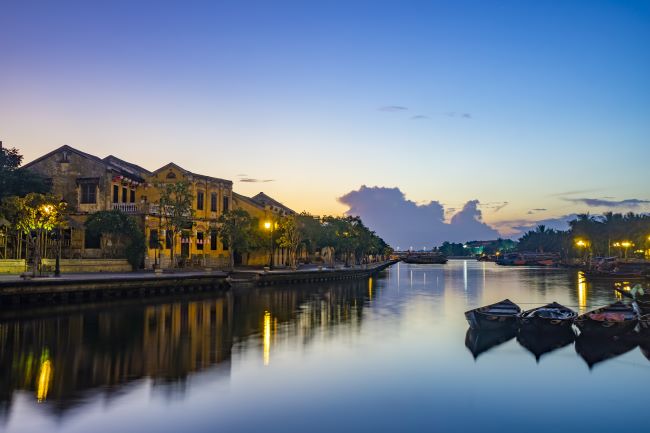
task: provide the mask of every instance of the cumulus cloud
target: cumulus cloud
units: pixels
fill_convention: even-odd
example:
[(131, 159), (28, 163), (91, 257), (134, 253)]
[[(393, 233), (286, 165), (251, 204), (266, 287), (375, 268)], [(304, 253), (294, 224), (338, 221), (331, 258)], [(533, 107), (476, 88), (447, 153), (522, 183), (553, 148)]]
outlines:
[(575, 203), (579, 203), (584, 204), (591, 207), (611, 207), (634, 208), (638, 207), (643, 205), (650, 204), (650, 200), (638, 199), (636, 198), (620, 200), (613, 200), (593, 198), (565, 198), (565, 200)]
[(445, 210), (442, 204), (436, 200), (423, 204), (418, 204), (405, 198), (404, 194), (399, 188), (369, 187), (364, 185), (358, 190), (352, 191), (339, 198), (339, 201), (350, 207), (346, 214), (360, 216), (369, 227), (374, 230), (390, 244), (405, 249), (411, 246), (434, 246), (446, 241), (461, 242), (471, 240), (487, 240), (499, 237), (499, 233), (493, 228), (483, 222), (478, 200), (467, 201), (463, 208), (452, 216), (449, 223), (445, 223)]
[(390, 105), (388, 106), (383, 106), (379, 108), (380, 111), (393, 112), (397, 112), (404, 111), (408, 110), (408, 107), (401, 106), (395, 105)]

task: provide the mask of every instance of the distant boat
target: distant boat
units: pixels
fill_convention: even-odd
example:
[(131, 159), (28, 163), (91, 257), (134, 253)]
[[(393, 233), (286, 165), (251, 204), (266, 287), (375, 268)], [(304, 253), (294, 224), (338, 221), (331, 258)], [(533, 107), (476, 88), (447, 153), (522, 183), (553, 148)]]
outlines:
[(425, 252), (421, 253), (410, 253), (402, 257), (402, 261), (406, 263), (413, 264), (445, 264), (448, 260), (443, 254), (435, 252)]
[(515, 253), (509, 253), (499, 256), (496, 261), (497, 264), (505, 266), (557, 266), (560, 262), (560, 255), (556, 253), (520, 252)]
[(516, 316), (521, 312), (521, 308), (508, 299), (506, 299), (500, 302), (465, 312), (465, 316), (471, 329), (495, 330), (510, 327), (515, 327), (516, 323)]
[(570, 329), (574, 319), (578, 316), (576, 312), (556, 302), (554, 302), (543, 306), (525, 311), (517, 315), (517, 321), (522, 329), (545, 331), (550, 330), (557, 330), (561, 328)]
[(579, 316), (575, 319), (574, 324), (579, 328), (582, 333), (621, 334), (633, 331), (638, 322), (638, 317), (637, 313), (632, 306), (619, 301), (613, 304), (586, 313)]

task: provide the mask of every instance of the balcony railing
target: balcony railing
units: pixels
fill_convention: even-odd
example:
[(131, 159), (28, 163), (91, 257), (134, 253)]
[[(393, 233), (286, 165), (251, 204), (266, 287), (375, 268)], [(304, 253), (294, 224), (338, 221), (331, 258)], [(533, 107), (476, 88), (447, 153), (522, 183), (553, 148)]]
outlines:
[[(130, 214), (137, 214), (160, 215), (161, 208), (159, 204), (151, 203), (112, 203), (112, 210), (119, 210), (125, 213)], [(169, 215), (173, 213), (173, 210), (171, 206), (164, 207), (165, 212), (162, 215)]]
[(142, 205), (137, 203), (112, 203), (112, 209), (121, 211), (128, 214), (134, 214), (141, 213), (146, 210), (145, 208), (146, 204)]

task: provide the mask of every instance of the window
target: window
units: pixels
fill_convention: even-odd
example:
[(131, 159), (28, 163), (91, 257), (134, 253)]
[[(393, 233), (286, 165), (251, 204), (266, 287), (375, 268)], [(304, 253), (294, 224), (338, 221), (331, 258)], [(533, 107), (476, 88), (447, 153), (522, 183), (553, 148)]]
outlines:
[(217, 212), (217, 193), (213, 193), (215, 192), (211, 193), (211, 197), (210, 208), (211, 212)]
[(167, 230), (166, 233), (165, 244), (165, 248), (167, 249), (171, 249), (172, 244), (173, 240), (173, 234), (171, 230)]
[(210, 234), (210, 249), (213, 251), (217, 250), (217, 233), (214, 231), (213, 230)]
[(150, 230), (149, 244), (149, 248), (152, 249), (157, 249), (159, 246), (159, 240), (158, 231), (157, 229), (154, 229)]
[(228, 212), (229, 208), (229, 198), (226, 196), (224, 196), (223, 199), (223, 213)]
[(89, 249), (97, 249), (101, 247), (101, 233), (93, 233), (85, 229), (84, 236), (84, 248)]
[(127, 202), (127, 199), (128, 191), (126, 187), (123, 187), (122, 190), (122, 202), (125, 203)]
[(204, 248), (204, 233), (202, 232), (197, 232), (197, 239), (196, 246), (197, 250), (203, 250)]
[(229, 245), (227, 239), (223, 238), (225, 239), (222, 239), (222, 246), (224, 251), (228, 251), (229, 249)]
[(81, 183), (80, 186), (80, 194), (81, 192), (80, 201), (81, 204), (95, 204), (97, 196), (97, 183)]
[(198, 192), (197, 193), (197, 209), (199, 210), (203, 210), (204, 206), (204, 192), (200, 191)]
[(118, 203), (119, 201), (119, 186), (117, 185), (113, 185), (113, 189), (112, 198), (113, 203)]
[(131, 189), (130, 192), (130, 203), (135, 203), (136, 197), (136, 191), (133, 189)]

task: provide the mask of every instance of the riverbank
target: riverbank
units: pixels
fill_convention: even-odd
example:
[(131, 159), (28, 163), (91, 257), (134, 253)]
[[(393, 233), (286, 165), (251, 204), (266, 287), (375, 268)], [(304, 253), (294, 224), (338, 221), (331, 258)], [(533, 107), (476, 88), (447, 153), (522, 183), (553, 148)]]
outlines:
[(330, 281), (365, 278), (397, 262), (392, 260), (384, 262), (346, 268), (326, 269), (282, 270), (250, 270), (228, 273), (219, 271), (166, 273), (156, 274), (148, 272), (112, 274), (106, 273), (70, 274), (59, 277), (48, 277), (25, 279), (14, 276), (0, 278), (0, 306), (68, 302), (79, 302), (131, 297), (141, 297), (182, 293), (190, 293), (228, 290), (232, 287), (246, 287)]

